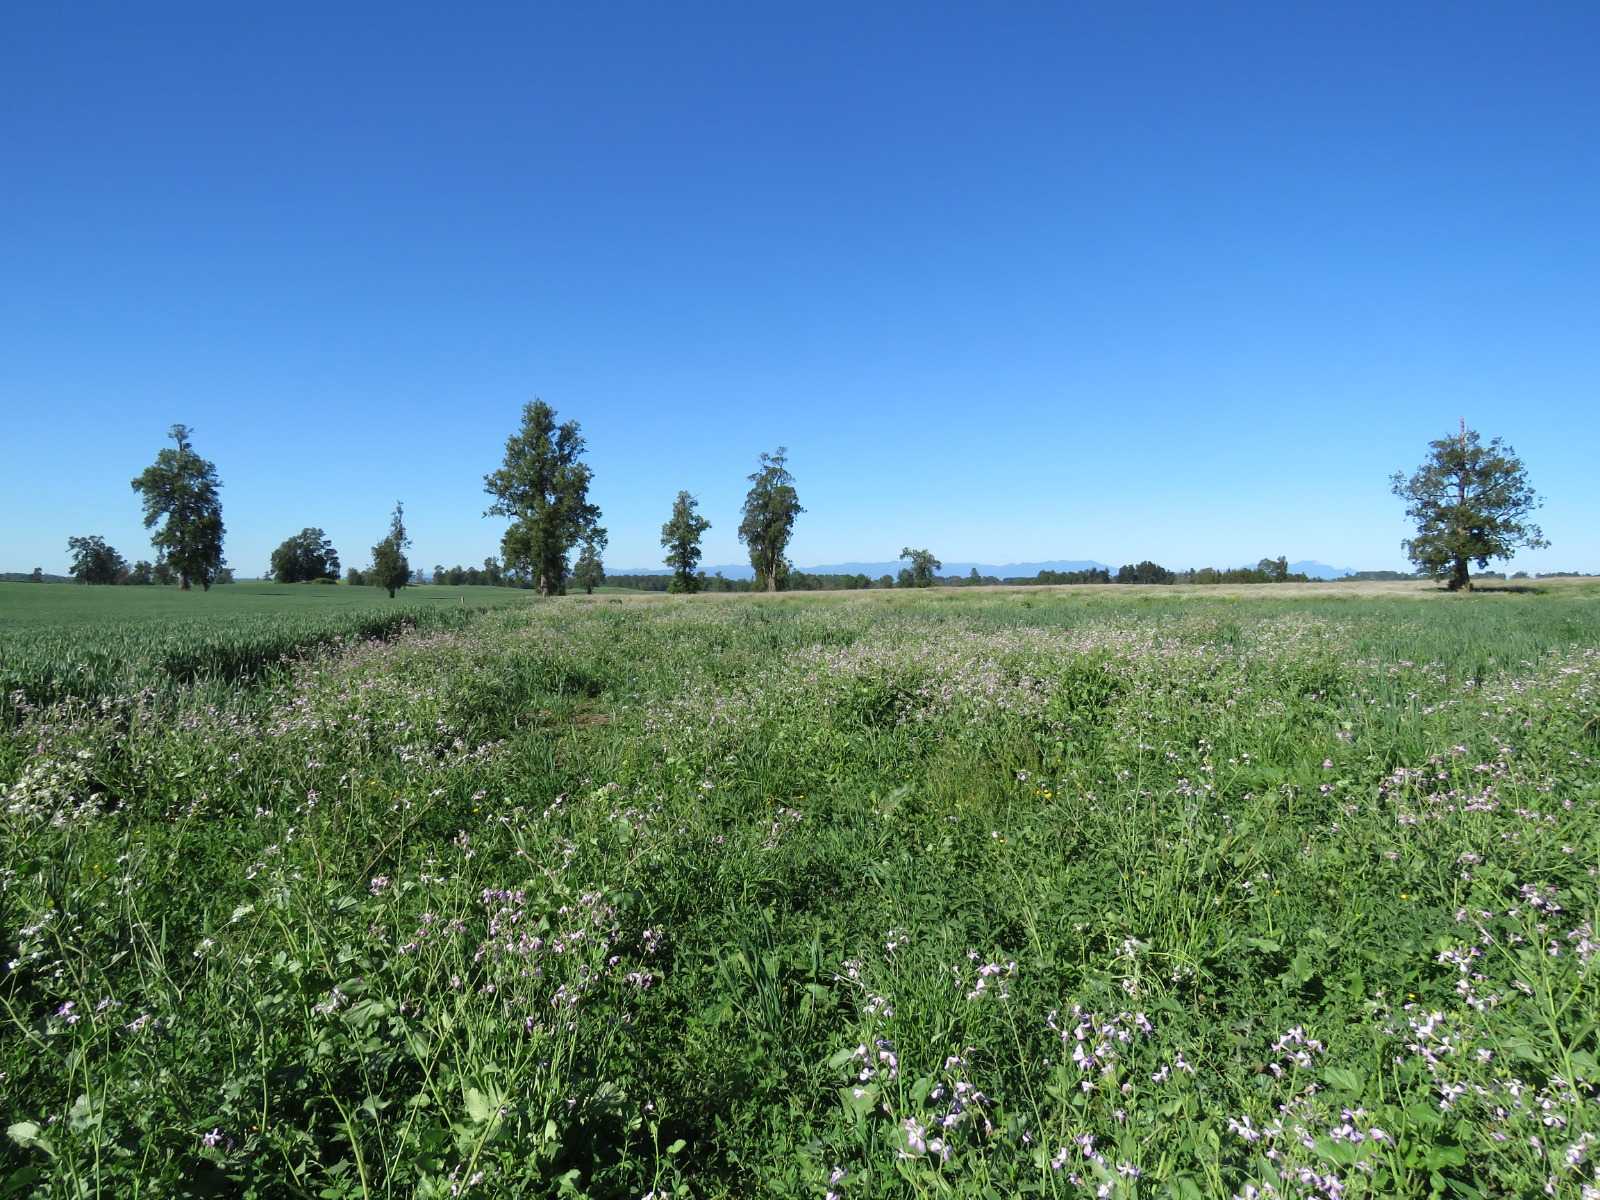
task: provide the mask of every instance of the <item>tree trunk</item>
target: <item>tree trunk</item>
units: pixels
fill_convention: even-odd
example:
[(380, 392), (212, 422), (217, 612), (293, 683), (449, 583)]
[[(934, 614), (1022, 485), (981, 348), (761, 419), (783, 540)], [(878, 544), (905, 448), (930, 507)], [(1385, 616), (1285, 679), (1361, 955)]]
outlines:
[(180, 574), (180, 591), (187, 591), (191, 590), (191, 584), (187, 574)]
[(1471, 591), (1472, 587), (1467, 560), (1463, 558), (1458, 558), (1454, 562), (1451, 576), (1447, 588), (1452, 591), (1464, 590)]
[(766, 591), (770, 593), (774, 593), (778, 590), (775, 570), (768, 572), (766, 583)]
[(395, 598), (396, 594), (396, 590), (394, 587), (390, 587), (387, 589), (390, 599)]

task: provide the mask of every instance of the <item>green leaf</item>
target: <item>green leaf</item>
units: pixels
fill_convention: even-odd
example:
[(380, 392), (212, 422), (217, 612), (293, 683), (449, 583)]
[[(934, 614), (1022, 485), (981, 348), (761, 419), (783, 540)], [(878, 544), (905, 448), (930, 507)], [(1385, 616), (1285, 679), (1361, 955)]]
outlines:
[(1329, 1067), (1322, 1071), (1322, 1079), (1331, 1086), (1346, 1093), (1359, 1094), (1365, 1085), (1364, 1075), (1348, 1068)]
[(497, 1110), (498, 1106), (488, 1095), (476, 1088), (468, 1088), (463, 1096), (468, 1117), (474, 1124), (482, 1124), (488, 1122)]
[(42, 1142), (39, 1125), (29, 1120), (12, 1124), (7, 1131), (9, 1137), (18, 1145), (25, 1147)]

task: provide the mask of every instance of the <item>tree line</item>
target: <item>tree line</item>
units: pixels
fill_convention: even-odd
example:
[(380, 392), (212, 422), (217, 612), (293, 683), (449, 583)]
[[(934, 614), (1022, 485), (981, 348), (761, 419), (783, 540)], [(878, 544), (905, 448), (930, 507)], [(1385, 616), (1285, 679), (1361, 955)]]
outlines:
[[(898, 576), (808, 574), (794, 569), (786, 554), (801, 507), (784, 446), (759, 455), (742, 508), (737, 534), (748, 553), (754, 580), (732, 580), (700, 571), (702, 537), (712, 526), (689, 489), (678, 490), (659, 535), (670, 576), (613, 576), (611, 584), (672, 592), (820, 589), (1016, 583), (1205, 584), (1307, 582), (1310, 577), (1289, 571), (1286, 557), (1263, 558), (1253, 567), (1191, 569), (1179, 573), (1147, 559), (1110, 570), (1044, 571), (1029, 579), (980, 577), (975, 567), (967, 577), (941, 578), (941, 561), (927, 548), (903, 547)], [(577, 421), (557, 422), (554, 409), (540, 399), (524, 405), (519, 428), (507, 439), (500, 466), (482, 477), (490, 502), (483, 515), (509, 518), (499, 556), (472, 568), (434, 566), (435, 583), (531, 587), (546, 596), (565, 593), (571, 581), (589, 592), (607, 580), (602, 555), (609, 541), (599, 507), (588, 498), (593, 471), (583, 460), (587, 444)], [(1516, 453), (1497, 437), (1486, 444), (1462, 421), (1459, 434), (1433, 441), (1423, 464), (1409, 477), (1399, 471), (1390, 479), (1393, 493), (1404, 500), (1418, 533), (1401, 544), (1420, 576), (1444, 580), (1451, 590), (1468, 589), (1492, 559), (1509, 557), (1518, 547), (1543, 548), (1549, 544), (1528, 517), (1541, 504)], [(233, 577), (224, 560), (221, 485), (215, 465), (197, 454), (187, 425), (172, 425), (171, 442), (130, 485), (140, 496), (156, 559), (131, 565), (98, 534), (69, 537), (73, 579), (91, 584), (200, 584), (203, 590)], [(308, 526), (281, 543), (271, 556), (269, 574), (280, 583), (338, 583), (341, 558), (322, 529)], [(371, 547), (369, 566), (345, 571), (346, 584), (383, 587), (391, 596), (424, 576), (410, 565), (403, 502), (396, 501), (386, 534)]]

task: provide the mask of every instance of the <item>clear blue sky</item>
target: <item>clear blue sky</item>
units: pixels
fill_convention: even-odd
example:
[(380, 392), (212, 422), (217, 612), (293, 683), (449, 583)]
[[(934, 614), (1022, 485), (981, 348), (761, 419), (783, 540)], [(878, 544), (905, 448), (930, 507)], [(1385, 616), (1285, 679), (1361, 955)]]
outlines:
[(791, 549), (797, 563), (891, 559), (906, 542), (955, 560), (1103, 559), (1227, 565), (1279, 553), (1356, 567), (1399, 567), (1405, 521), (1385, 479), (1465, 418), (1516, 446), (1548, 501), (1541, 520), (1555, 547), (1516, 566), (1600, 570), (1600, 433), (1600, 5), (1562, 4), (402, 5), (12, 5), (0, 45), (0, 569), (64, 568), (68, 534), (100, 532), (131, 559), (151, 554), (129, 482), (182, 420), (223, 476), (229, 562), (255, 575), (279, 540), (309, 524), (325, 527), (349, 563), (364, 563), (396, 497), (406, 501), (418, 565), (478, 561), (499, 547), (481, 488), (526, 400), (539, 396), (584, 426), (615, 567), (659, 563), (659, 528), (679, 487), (696, 492), (711, 522), (706, 562), (741, 562), (736, 513), (758, 451), (787, 443), (806, 512)]

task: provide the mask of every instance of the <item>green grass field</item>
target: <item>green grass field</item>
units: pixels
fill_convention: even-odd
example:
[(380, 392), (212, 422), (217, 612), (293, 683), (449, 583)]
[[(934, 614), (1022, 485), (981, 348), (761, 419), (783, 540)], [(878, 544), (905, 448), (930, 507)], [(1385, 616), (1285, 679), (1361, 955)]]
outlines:
[[(19, 584), (0, 588), (0, 646), (15, 699), (0, 740), (0, 1196), (504, 1197), (1470, 1197), (1594, 1195), (1599, 1155), (1600, 588), (1556, 583), (1539, 592), (1449, 596), (1413, 588), (1024, 589), (758, 597), (573, 597), (488, 611), (406, 596), (414, 621), (371, 634), (345, 589), (66, 597), (73, 625), (17, 616)], [(277, 653), (239, 652), (240, 670), (188, 670), (180, 646), (262, 645), (297, 623), (306, 637)], [(53, 684), (48, 654), (103, 647), (92, 689)], [(167, 606), (214, 605), (197, 621)]]
[(290, 614), (343, 612), (376, 608), (391, 604), (494, 606), (529, 602), (529, 593), (509, 588), (421, 586), (404, 589), (393, 602), (379, 589), (338, 585), (287, 585), (247, 582), (183, 592), (175, 587), (91, 587), (74, 584), (0, 582), (0, 638), (22, 627), (103, 625), (123, 622), (228, 621)]
[(174, 587), (104, 587), (0, 582), (0, 721), (14, 719), (20, 702), (37, 705), (69, 698), (89, 700), (146, 687), (164, 687), (204, 681), (226, 685), (248, 679), (288, 657), (340, 641), (367, 638), (390, 638), (408, 629), (458, 627), (484, 609), (530, 603), (530, 594), (519, 590), (482, 587), (417, 587), (404, 589), (392, 600), (381, 589), (309, 585), (237, 584), (184, 592)]

